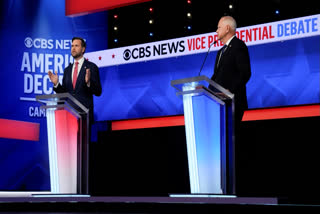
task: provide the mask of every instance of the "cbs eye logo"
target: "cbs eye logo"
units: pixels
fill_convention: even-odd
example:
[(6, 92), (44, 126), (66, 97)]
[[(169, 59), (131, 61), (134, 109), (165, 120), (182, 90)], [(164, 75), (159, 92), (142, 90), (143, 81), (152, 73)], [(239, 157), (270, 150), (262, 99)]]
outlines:
[(130, 59), (131, 57), (131, 51), (128, 49), (126, 49), (123, 54), (123, 57), (126, 61)]
[(24, 43), (27, 48), (31, 48), (33, 45), (33, 40), (29, 37), (25, 38), (25, 39)]

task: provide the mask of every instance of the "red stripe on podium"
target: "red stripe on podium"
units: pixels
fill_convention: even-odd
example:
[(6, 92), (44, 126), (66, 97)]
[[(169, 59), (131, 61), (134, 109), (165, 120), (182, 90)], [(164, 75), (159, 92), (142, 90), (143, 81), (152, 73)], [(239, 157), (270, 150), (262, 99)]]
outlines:
[(242, 121), (266, 120), (275, 119), (294, 118), (305, 117), (309, 117), (320, 116), (320, 107), (319, 103), (314, 105), (295, 106), (287, 107), (275, 108), (265, 109), (261, 109), (249, 110), (245, 112)]
[(162, 127), (175, 126), (183, 126), (184, 124), (184, 117), (183, 115), (181, 116), (172, 116), (155, 118), (135, 119), (130, 120), (116, 121), (112, 121), (112, 129), (113, 131), (118, 130), (139, 129), (148, 128)]
[(72, 186), (76, 183), (77, 173), (77, 150), (78, 122), (77, 118), (70, 113), (66, 110), (55, 110), (56, 132), (56, 140), (57, 160), (59, 180), (60, 184), (59, 185), (60, 190), (68, 190), (71, 192), (76, 190), (76, 186)]
[(40, 124), (36, 123), (21, 121), (4, 119), (0, 119), (0, 138), (12, 139), (25, 140), (35, 141), (39, 141), (39, 136)]

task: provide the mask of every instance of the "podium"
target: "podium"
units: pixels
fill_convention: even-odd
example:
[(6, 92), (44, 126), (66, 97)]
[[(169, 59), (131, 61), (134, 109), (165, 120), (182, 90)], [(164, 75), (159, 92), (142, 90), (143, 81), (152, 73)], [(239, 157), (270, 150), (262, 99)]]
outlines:
[(206, 76), (199, 76), (188, 78), (175, 80), (171, 81), (171, 85), (176, 89), (176, 95), (182, 97), (183, 101), (187, 147), (187, 151), (189, 174), (190, 186), (191, 194), (204, 194), (231, 195), (235, 194), (234, 141), (234, 112), (234, 95)]
[(40, 108), (46, 109), (48, 144), (49, 156), (50, 180), (51, 194), (88, 194), (88, 165), (89, 155), (88, 151), (89, 135), (89, 110), (77, 100), (70, 93), (61, 93), (59, 94), (42, 95), (36, 96), (36, 100), (42, 104), (43, 104)]

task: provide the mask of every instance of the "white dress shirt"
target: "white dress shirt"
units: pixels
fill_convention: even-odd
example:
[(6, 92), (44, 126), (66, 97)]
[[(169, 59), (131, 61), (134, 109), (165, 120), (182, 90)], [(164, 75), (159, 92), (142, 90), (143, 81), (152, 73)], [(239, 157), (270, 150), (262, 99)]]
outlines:
[[(78, 68), (77, 77), (78, 77), (82, 66), (84, 62), (84, 57), (82, 57), (79, 61), (78, 59), (79, 65), (78, 63)], [(75, 68), (76, 61), (74, 61), (72, 69), (72, 75), (71, 73), (72, 83), (73, 81), (73, 76)], [(59, 81), (56, 86), (55, 84), (54, 87), (57, 88), (60, 83)], [(89, 87), (90, 87), (90, 82), (86, 85)]]
[[(78, 63), (78, 67), (77, 78), (79, 74), (84, 61), (84, 57), (82, 57), (79, 61), (78, 59), (79, 65)], [(72, 75), (71, 73), (72, 81), (73, 83), (73, 76), (75, 68), (76, 62), (77, 61), (74, 61), (72, 69)]]

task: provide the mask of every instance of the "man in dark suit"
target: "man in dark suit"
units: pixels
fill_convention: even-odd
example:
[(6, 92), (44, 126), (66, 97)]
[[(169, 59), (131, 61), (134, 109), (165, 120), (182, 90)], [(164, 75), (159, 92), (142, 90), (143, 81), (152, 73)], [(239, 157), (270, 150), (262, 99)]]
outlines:
[(90, 122), (93, 123), (93, 95), (100, 96), (102, 92), (102, 89), (100, 81), (99, 70), (97, 66), (93, 63), (85, 59), (83, 55), (84, 55), (86, 48), (86, 44), (83, 38), (78, 37), (74, 37), (72, 40), (71, 54), (74, 59), (74, 63), (65, 68), (62, 83), (63, 84), (59, 83), (57, 72), (56, 70), (54, 75), (50, 70), (48, 74), (51, 81), (54, 85), (54, 91), (57, 93), (63, 93), (68, 92), (76, 98), (80, 102), (89, 109), (89, 114)]
[(251, 72), (250, 59), (248, 49), (245, 43), (241, 40), (236, 37), (236, 21), (230, 16), (225, 16), (220, 19), (218, 24), (217, 35), (219, 40), (225, 45), (218, 51), (215, 63), (214, 73), (211, 79), (235, 95), (234, 97), (235, 107), (235, 118), (236, 126), (242, 119), (243, 113), (248, 107), (246, 91), (246, 84), (249, 80), (251, 76)]
[(87, 194), (89, 185), (88, 181), (89, 167), (89, 144), (91, 137), (91, 126), (94, 120), (93, 111), (93, 95), (100, 96), (102, 92), (98, 67), (93, 63), (85, 59), (83, 55), (84, 55), (86, 48), (86, 44), (83, 38), (77, 37), (72, 38), (71, 54), (74, 59), (74, 63), (65, 68), (62, 83), (63, 84), (59, 83), (59, 79), (56, 70), (54, 75), (50, 70), (48, 74), (51, 81), (54, 85), (54, 91), (57, 93), (63, 93), (68, 92), (87, 108), (89, 109), (89, 121), (84, 120), (89, 124), (89, 130), (86, 130), (87, 127), (83, 126), (84, 134), (82, 139), (86, 138), (89, 140), (88, 143), (83, 143), (81, 146), (81, 159), (77, 159), (77, 161), (81, 160), (80, 165), (77, 166), (81, 168), (80, 174), (81, 180), (81, 191)]
[(246, 44), (241, 40), (236, 37), (236, 21), (231, 16), (224, 16), (219, 20), (217, 32), (218, 39), (225, 45), (218, 51), (215, 63), (214, 73), (211, 79), (234, 94), (234, 130), (235, 142), (234, 146), (235, 158), (235, 175), (236, 191), (238, 195), (244, 194), (245, 186), (242, 179), (246, 179), (247, 161), (251, 161), (246, 159), (247, 155), (244, 155), (245, 147), (243, 137), (243, 128), (241, 123), (244, 112), (248, 107), (246, 91), (246, 85), (251, 76), (251, 70), (249, 53)]

